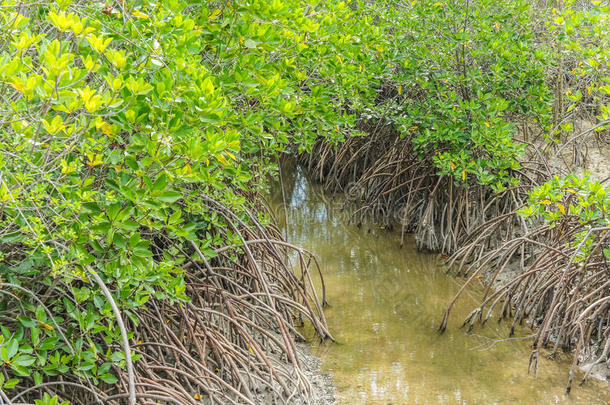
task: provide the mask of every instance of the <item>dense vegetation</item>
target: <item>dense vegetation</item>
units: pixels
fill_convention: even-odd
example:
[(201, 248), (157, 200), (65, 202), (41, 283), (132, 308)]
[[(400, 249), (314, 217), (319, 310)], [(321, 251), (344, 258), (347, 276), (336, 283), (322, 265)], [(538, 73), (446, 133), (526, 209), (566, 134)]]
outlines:
[[(565, 176), (586, 167), (588, 150), (597, 142), (607, 163), (609, 112), (608, 33), (610, 29), (608, 5), (597, 2), (564, 2), (553, 7), (527, 2), (472, 2), (414, 2), (386, 9), (383, 15), (395, 26), (385, 37), (394, 53), (390, 63), (397, 68), (381, 80), (374, 107), (365, 109), (356, 126), (369, 136), (351, 137), (336, 147), (322, 139), (302, 161), (329, 190), (346, 192), (356, 205), (353, 217), (358, 224), (367, 218), (414, 233), (419, 248), (451, 255), (449, 270), (469, 277), (457, 298), (472, 281), (483, 277), (489, 288), (486, 298), (467, 320), (471, 327), (497, 313), (491, 310), (483, 317), (483, 309), (501, 307), (501, 317), (510, 319), (513, 325), (527, 323), (537, 328), (531, 365), (535, 368), (542, 349), (552, 344), (552, 357), (560, 348), (566, 351), (576, 349), (568, 384), (568, 392), (578, 363), (608, 363), (610, 350), (608, 262), (608, 179), (591, 180), (588, 176)], [(444, 331), (454, 300), (447, 311), (439, 329)]]
[[(0, 344), (0, 393), (4, 401), (37, 399), (41, 404), (108, 402), (253, 402), (261, 392), (289, 401), (311, 394), (293, 340), (301, 338), (295, 326), (307, 317), (322, 338), (329, 338), (321, 308), (325, 298), (316, 295), (309, 272), (317, 269), (309, 254), (284, 242), (270, 220), (262, 196), (283, 152), (297, 154), (333, 190), (346, 189), (361, 201), (363, 209), (418, 233), (420, 247), (449, 253), (488, 254), (489, 243), (469, 243), (478, 227), (505, 230), (526, 223), (516, 214), (534, 186), (525, 215), (546, 214), (544, 241), (551, 262), (557, 246), (566, 243), (567, 272), (580, 265), (595, 279), (573, 276), (580, 301), (560, 303), (563, 295), (535, 309), (559, 317), (542, 323), (538, 345), (552, 339), (567, 347), (588, 345), (594, 332), (606, 343), (608, 301), (608, 187), (572, 177), (547, 183), (566, 144), (578, 152), (585, 138), (604, 135), (608, 124), (608, 7), (597, 2), (546, 9), (524, 1), (303, 2), (295, 0), (217, 2), (167, 0), (98, 2), (63, 0), (26, 3), (4, 0), (0, 2)], [(592, 319), (591, 326), (565, 324), (575, 314)], [(566, 327), (559, 335), (546, 333), (554, 321)], [(290, 250), (301, 258), (294, 267), (286, 258)], [(508, 296), (531, 296), (517, 285)], [(595, 352), (605, 361), (609, 345)], [(522, 238), (527, 230), (509, 231)], [(537, 154), (523, 152), (528, 143)]]

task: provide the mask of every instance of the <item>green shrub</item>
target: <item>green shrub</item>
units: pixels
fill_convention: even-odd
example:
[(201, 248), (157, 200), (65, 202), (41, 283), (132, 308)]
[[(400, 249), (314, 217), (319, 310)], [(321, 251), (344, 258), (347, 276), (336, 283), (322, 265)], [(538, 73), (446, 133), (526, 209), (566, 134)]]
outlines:
[[(254, 224), (247, 210), (258, 207), (257, 193), (267, 188), (266, 177), (275, 171), (277, 153), (310, 151), (316, 140), (335, 143), (358, 134), (357, 121), (389, 119), (406, 136), (412, 136), (421, 157), (432, 155), (438, 172), (465, 183), (470, 177), (500, 189), (513, 182), (510, 171), (518, 169), (521, 146), (513, 140), (515, 116), (547, 125), (550, 119), (550, 92), (544, 82), (544, 68), (549, 56), (537, 48), (529, 2), (477, 0), (464, 10), (460, 2), (415, 1), (408, 3), (276, 0), (218, 1), (139, 0), (102, 3), (66, 0), (45, 3), (2, 0), (0, 4), (0, 271), (1, 313), (0, 359), (9, 378), (0, 373), (0, 389), (11, 389), (69, 373), (83, 380), (115, 384), (112, 366), (125, 367), (126, 360), (113, 300), (134, 329), (138, 327), (136, 312), (145, 309), (150, 299), (172, 303), (189, 301), (185, 281), (185, 263), (214, 259), (219, 248), (242, 244), (238, 228)], [(230, 221), (208, 205), (213, 200), (233, 213)]]
[[(130, 325), (129, 339), (138, 327), (137, 312), (145, 310), (151, 299), (172, 303), (189, 301), (183, 272), (185, 263), (214, 259), (218, 248), (242, 244), (238, 229), (244, 224), (253, 224), (247, 210), (258, 206), (257, 192), (266, 189), (266, 176), (275, 170), (276, 153), (286, 149), (306, 151), (321, 134), (332, 141), (344, 136), (357, 118), (353, 106), (362, 105), (375, 96), (373, 74), (379, 65), (381, 29), (369, 18), (340, 2), (305, 4), (298, 1), (206, 2), (165, 0), (100, 3), (67, 0), (27, 4), (8, 0), (0, 2), (0, 265), (2, 328), (0, 355), (9, 379), (0, 381), (0, 388), (20, 388), (65, 374), (95, 383), (117, 383), (113, 368), (129, 365), (113, 301)], [(212, 200), (232, 211), (231, 220), (209, 207)]]
[(524, 146), (515, 139), (518, 121), (527, 121), (548, 127), (551, 114), (551, 93), (545, 82), (545, 68), (549, 60), (549, 54), (540, 49), (535, 33), (536, 9), (527, 1), (506, 2), (480, 0), (471, 2), (435, 1), (413, 1), (398, 7), (389, 6), (381, 18), (394, 28), (386, 37), (382, 46), (388, 49), (385, 64), (391, 66), (386, 80), (396, 88), (394, 94), (380, 109), (400, 128), (403, 137), (413, 138), (416, 148), (422, 157), (433, 156), (439, 174), (453, 176), (459, 184), (471, 178), (478, 184), (490, 184), (497, 190), (516, 182), (512, 172), (521, 167), (519, 160)]
[[(606, 238), (606, 229), (610, 229), (610, 190), (599, 182), (590, 180), (589, 176), (569, 175), (561, 178), (556, 176), (548, 182), (531, 191), (527, 206), (518, 212), (527, 217), (541, 217), (549, 223), (549, 228), (553, 230), (558, 224), (571, 223), (569, 227), (579, 232), (574, 233), (570, 245), (578, 250), (575, 256), (575, 262), (585, 262), (593, 249), (600, 246)], [(610, 248), (604, 248), (603, 252), (607, 260), (610, 260)]]

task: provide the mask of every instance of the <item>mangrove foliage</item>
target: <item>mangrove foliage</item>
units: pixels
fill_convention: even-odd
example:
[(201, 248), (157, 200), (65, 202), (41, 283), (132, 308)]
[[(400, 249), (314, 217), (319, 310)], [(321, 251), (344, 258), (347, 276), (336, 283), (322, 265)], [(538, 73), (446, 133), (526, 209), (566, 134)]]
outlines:
[(48, 0), (38, 1), (0, 0), (0, 402), (41, 404), (245, 403), (310, 401), (313, 392), (296, 342), (304, 339), (298, 326), (310, 323), (320, 339), (332, 339), (323, 312), (325, 295), (314, 287), (320, 269), (313, 255), (283, 240), (264, 199), (282, 156), (292, 154), (329, 190), (347, 192), (357, 206), (357, 222), (366, 217), (416, 233), (419, 248), (451, 255), (458, 273), (475, 279), (480, 272), (519, 265), (515, 278), (491, 291), (468, 321), (481, 320), (483, 308), (501, 306), (503, 316), (537, 327), (533, 360), (542, 346), (576, 350), (573, 373), (580, 355), (592, 355), (597, 363), (607, 362), (610, 349), (609, 195), (607, 182), (567, 174), (586, 163), (588, 141), (608, 145), (610, 77), (608, 73), (609, 8), (607, 2), (567, 0), (551, 4), (517, 0), (376, 1), (232, 0)]

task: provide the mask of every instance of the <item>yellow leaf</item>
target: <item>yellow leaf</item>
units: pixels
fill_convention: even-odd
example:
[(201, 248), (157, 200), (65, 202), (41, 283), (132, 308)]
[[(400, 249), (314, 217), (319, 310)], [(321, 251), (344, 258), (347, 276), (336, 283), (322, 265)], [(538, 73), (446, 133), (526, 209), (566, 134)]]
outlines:
[(484, 122), (484, 124), (486, 127), (490, 127), (490, 124), (488, 122)]
[(216, 155), (216, 157), (223, 165), (227, 166), (231, 165), (229, 163), (223, 155), (219, 153), (219, 154)]
[(542, 205), (550, 205), (551, 203), (551, 201), (547, 199), (542, 201), (539, 203)]
[(564, 205), (560, 203), (557, 203), (557, 208), (561, 211), (563, 215), (566, 215), (566, 211)]
[(466, 171), (462, 171), (462, 180), (465, 181), (466, 177)]
[(24, 86), (22, 82), (19, 82), (15, 80), (16, 81), (14, 81), (10, 83), (12, 87), (16, 89), (17, 91), (22, 92), (23, 92)]
[(442, 2), (437, 2), (432, 5), (436, 7), (437, 6), (442, 6)]
[(62, 159), (60, 163), (62, 168), (61, 170), (62, 174), (69, 174), (75, 171), (76, 169), (68, 164), (68, 162), (64, 159)]
[(52, 330), (54, 329), (53, 326), (47, 324), (43, 322), (39, 321), (39, 322), (41, 325), (42, 326), (47, 330)]
[(194, 395), (194, 399), (200, 399), (200, 395), (197, 393), (195, 394)]
[(453, 163), (451, 163), (451, 168), (452, 170), (455, 169), (455, 164)]
[(221, 13), (221, 9), (219, 9), (215, 10), (210, 16), (209, 19), (210, 21), (214, 19)]
[(94, 156), (93, 154), (89, 153), (86, 155), (88, 156), (88, 160), (87, 165), (91, 167), (98, 166), (96, 165), (101, 165), (103, 162), (103, 158), (101, 154), (97, 154)]
[(252, 348), (250, 346), (249, 350), (253, 355), (254, 353), (254, 352)]
[(418, 129), (418, 126), (416, 125), (414, 125), (410, 127), (409, 130), (409, 131), (413, 132), (411, 131), (414, 131)]
[(397, 90), (399, 95), (403, 94), (402, 93), (402, 86), (399, 86)]
[(235, 156), (231, 153), (227, 151), (224, 152), (229, 156), (229, 157), (235, 161), (237, 160)]
[(112, 137), (113, 135), (112, 131), (112, 127), (109, 123), (105, 122), (101, 125), (101, 129), (103, 133), (107, 136)]
[(577, 192), (573, 189), (569, 188), (565, 190), (566, 192), (574, 194)]
[(141, 12), (137, 10), (132, 13), (132, 15), (135, 17), (141, 19), (148, 19), (149, 17), (148, 15)]

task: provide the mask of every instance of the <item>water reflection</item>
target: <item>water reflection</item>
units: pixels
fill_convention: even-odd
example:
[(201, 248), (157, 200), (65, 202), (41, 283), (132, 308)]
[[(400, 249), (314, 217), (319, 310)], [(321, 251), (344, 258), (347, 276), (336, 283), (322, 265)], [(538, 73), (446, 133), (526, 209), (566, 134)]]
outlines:
[(320, 188), (310, 184), (298, 169), (284, 174), (284, 205), (280, 186), (275, 190), (274, 199), (280, 221), (288, 217), (288, 239), (316, 253), (324, 271), (330, 306), (326, 312), (332, 334), (338, 339), (338, 344), (319, 344), (314, 349), (323, 361), (323, 371), (331, 372), (338, 389), (339, 404), (499, 404), (513, 403), (534, 404), (606, 404), (610, 397), (607, 384), (590, 380), (584, 388), (577, 388), (569, 398), (562, 394), (569, 367), (569, 358), (541, 362), (537, 379), (527, 373), (531, 329), (517, 330), (517, 339), (506, 340), (507, 330), (504, 325), (493, 322), (469, 335), (459, 328), (460, 323), (477, 301), (480, 291), (472, 289), (456, 307), (447, 332), (441, 336), (436, 331), (443, 311), (459, 287), (459, 280), (447, 276), (438, 265), (436, 255), (416, 253), (413, 239), (399, 249), (400, 235), (373, 227), (358, 228), (349, 222), (350, 212), (340, 197), (324, 194)]

